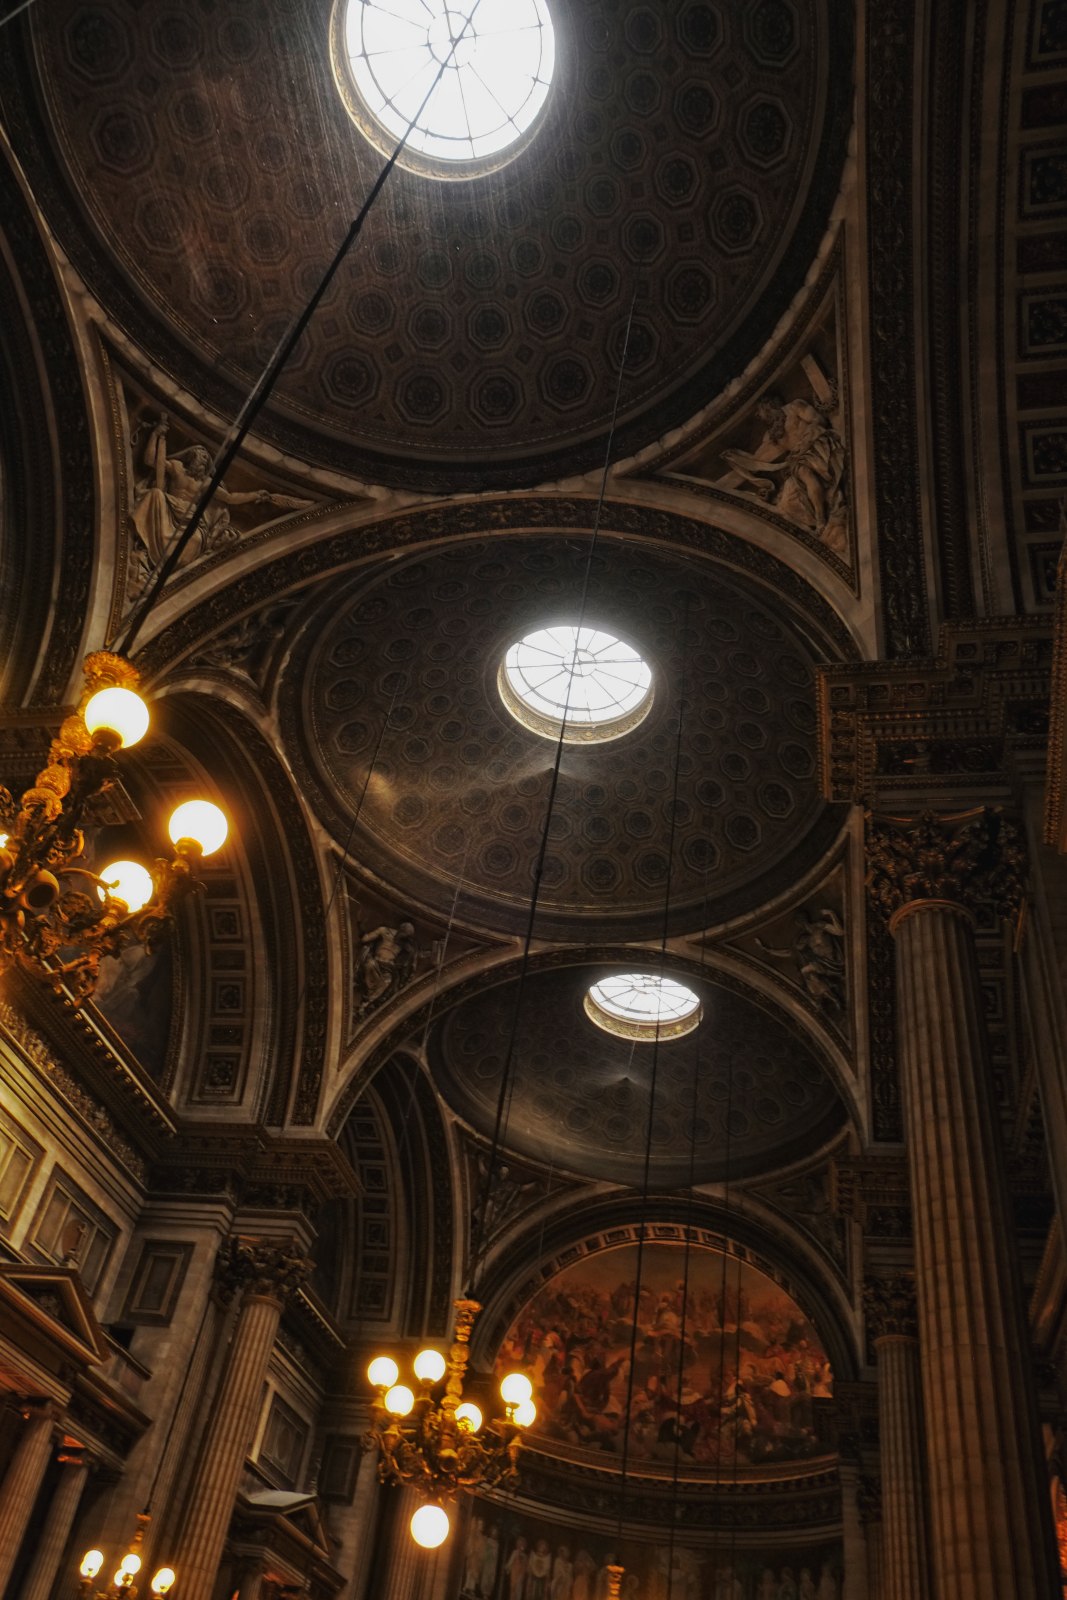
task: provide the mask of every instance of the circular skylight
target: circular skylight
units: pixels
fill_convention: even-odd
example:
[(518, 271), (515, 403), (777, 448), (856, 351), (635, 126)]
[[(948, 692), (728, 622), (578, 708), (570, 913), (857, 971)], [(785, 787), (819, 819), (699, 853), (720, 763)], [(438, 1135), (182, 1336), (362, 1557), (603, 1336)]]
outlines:
[(610, 633), (594, 628), (559, 625), (532, 632), (508, 648), (498, 678), (501, 696), (509, 710), (527, 729), (557, 739), (564, 724), (566, 742), (596, 742), (614, 739), (636, 727), (646, 716), (653, 699), (652, 672), (634, 648)]
[(676, 979), (645, 973), (624, 973), (610, 976), (591, 986), (585, 997), (584, 1005), (587, 1014), (595, 1024), (608, 1032), (626, 1038), (652, 1041), (679, 1037), (694, 1030), (702, 1019), (701, 1001), (694, 992)]
[(470, 177), (472, 168), (488, 172), (516, 153), (531, 131), (547, 99), (555, 63), (554, 34), (546, 0), (353, 0), (342, 0), (342, 54), (360, 105), (349, 107), (374, 142), (387, 153), (415, 121), (405, 147), (405, 162), (441, 176)]

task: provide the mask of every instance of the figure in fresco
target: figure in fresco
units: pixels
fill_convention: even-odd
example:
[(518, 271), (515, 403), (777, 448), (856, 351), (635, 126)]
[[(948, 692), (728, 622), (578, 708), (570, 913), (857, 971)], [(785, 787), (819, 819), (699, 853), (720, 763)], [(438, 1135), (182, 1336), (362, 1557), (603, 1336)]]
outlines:
[(817, 1600), (839, 1600), (839, 1588), (837, 1578), (830, 1564), (825, 1562), (822, 1567), (817, 1593)]
[(574, 1564), (574, 1578), (571, 1593), (571, 1600), (595, 1600), (596, 1564), (586, 1549), (580, 1549), (577, 1553)]
[(527, 1584), (524, 1600), (549, 1600), (549, 1585), (551, 1576), (552, 1560), (550, 1548), (547, 1540), (541, 1537), (529, 1557)]
[[(619, 1454), (625, 1442), (634, 1460), (734, 1468), (817, 1456), (821, 1448), (814, 1429), (813, 1397), (832, 1391), (832, 1372), (814, 1330), (790, 1297), (755, 1269), (744, 1265), (735, 1281), (724, 1281), (720, 1269), (694, 1276), (692, 1290), (684, 1294), (677, 1276), (678, 1246), (665, 1245), (646, 1250), (640, 1288), (633, 1282), (629, 1245), (567, 1269), (534, 1296), (505, 1334), (500, 1350), (501, 1373), (518, 1362), (530, 1373), (538, 1408), (537, 1433), (589, 1451)], [(638, 1323), (630, 1398), (630, 1348), (635, 1313)], [(708, 1252), (708, 1264), (722, 1260), (718, 1252)]]
[(485, 1592), (480, 1589), (481, 1566), (482, 1557), (485, 1541), (483, 1519), (479, 1516), (474, 1516), (468, 1531), (464, 1566), (463, 1592), (470, 1596), (480, 1596)]
[(792, 1567), (786, 1565), (782, 1570), (778, 1588), (777, 1600), (799, 1600), (798, 1590)]
[(569, 1546), (562, 1544), (557, 1551), (553, 1563), (550, 1593), (550, 1600), (571, 1600), (574, 1571), (574, 1565), (571, 1559)]
[(799, 524), (837, 554), (845, 554), (848, 548), (847, 509), (844, 488), (846, 453), (844, 442), (830, 419), (836, 407), (836, 397), (784, 400), (778, 393), (768, 393), (756, 406), (756, 415), (765, 426), (763, 437), (755, 452), (727, 448), (722, 455), (754, 494), (765, 500), (789, 520)]
[(774, 1571), (770, 1568), (764, 1568), (755, 1600), (777, 1600), (778, 1594), (778, 1585)]
[(508, 1600), (526, 1600), (526, 1583), (529, 1561), (527, 1542), (520, 1534), (516, 1539), (515, 1545), (505, 1565), (505, 1574), (507, 1581)]
[(800, 1570), (799, 1585), (799, 1600), (818, 1600), (816, 1585), (809, 1568), (805, 1567)]
[[(201, 494), (209, 484), (213, 471), (211, 453), (199, 443), (169, 454), (167, 446), (169, 419), (164, 412), (150, 430), (142, 458), (148, 474), (137, 483), (130, 514), (144, 553), (137, 576), (141, 587), (164, 560), (172, 545), (186, 525)], [(231, 523), (230, 509), (252, 505), (294, 510), (312, 505), (310, 500), (275, 494), (265, 489), (240, 492), (230, 491), (223, 482), (217, 489), (179, 563), (185, 567), (221, 545), (238, 540), (240, 533)]]
[(714, 1600), (744, 1600), (744, 1586), (735, 1575), (733, 1566), (728, 1566), (719, 1570), (716, 1577), (714, 1592)]
[(499, 1542), (495, 1525), (491, 1524), (486, 1528), (482, 1547), (480, 1573), (478, 1581), (479, 1591), (482, 1600), (491, 1600), (494, 1594), (499, 1560)]

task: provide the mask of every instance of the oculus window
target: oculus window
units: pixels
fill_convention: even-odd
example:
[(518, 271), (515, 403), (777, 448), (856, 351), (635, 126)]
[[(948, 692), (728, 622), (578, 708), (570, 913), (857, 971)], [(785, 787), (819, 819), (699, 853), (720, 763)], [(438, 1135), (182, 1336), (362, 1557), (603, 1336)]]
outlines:
[(652, 670), (630, 644), (599, 628), (559, 625), (540, 629), (521, 638), (508, 649), (497, 677), (502, 701), (517, 720), (533, 732), (556, 739), (563, 727), (565, 742), (586, 743), (612, 740), (633, 729), (646, 717), (653, 698)]
[(555, 40), (547, 0), (361, 0), (339, 0), (334, 13), (334, 66), (351, 114), (377, 148), (388, 154), (415, 120), (401, 159), (403, 165), (440, 177), (464, 178), (494, 170), (519, 153), (533, 132), (548, 97), (555, 66)]
[(702, 1007), (698, 996), (678, 980), (649, 973), (624, 973), (606, 977), (590, 987), (584, 999), (585, 1011), (592, 1021), (603, 1030), (621, 1037), (651, 1042), (679, 1037), (694, 1030), (702, 1020)]

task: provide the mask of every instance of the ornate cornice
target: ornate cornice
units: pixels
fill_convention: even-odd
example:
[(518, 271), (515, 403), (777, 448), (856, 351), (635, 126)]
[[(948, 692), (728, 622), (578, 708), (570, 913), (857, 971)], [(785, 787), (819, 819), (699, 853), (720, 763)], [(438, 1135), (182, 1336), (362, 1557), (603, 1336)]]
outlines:
[(922, 661), (827, 665), (816, 670), (820, 777), (827, 799), (873, 803), (878, 794), (983, 787), (988, 791), (990, 777), (1002, 778), (1016, 752), (1044, 749), (1048, 735), (1048, 703), (1053, 647), (1048, 621), (1038, 616), (944, 625), (936, 658)]
[(1026, 867), (1026, 851), (1018, 825), (997, 808), (979, 808), (962, 814), (936, 816), (928, 811), (914, 818), (867, 816), (867, 885), (872, 905), (891, 921), (909, 905), (924, 901), (937, 901), (963, 908), (979, 920), (1014, 918), (1021, 904)]
[(216, 1285), (221, 1300), (227, 1304), (239, 1295), (268, 1298), (284, 1305), (297, 1294), (311, 1273), (314, 1264), (304, 1253), (300, 1242), (295, 1238), (272, 1239), (239, 1235), (228, 1238), (221, 1247), (216, 1262)]
[(914, 1275), (908, 1271), (866, 1278), (863, 1287), (863, 1303), (869, 1342), (875, 1346), (882, 1339), (896, 1337), (918, 1339), (916, 1291)]

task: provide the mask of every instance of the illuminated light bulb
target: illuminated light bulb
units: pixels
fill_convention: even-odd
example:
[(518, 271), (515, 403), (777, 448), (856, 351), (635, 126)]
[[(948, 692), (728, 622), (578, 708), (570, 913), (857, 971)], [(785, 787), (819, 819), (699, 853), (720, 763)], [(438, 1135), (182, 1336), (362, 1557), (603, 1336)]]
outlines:
[(126, 1572), (120, 1567), (113, 1576), (113, 1586), (117, 1589), (121, 1589), (128, 1588), (132, 1583), (134, 1574)]
[(431, 1348), (426, 1348), (419, 1352), (414, 1361), (414, 1371), (416, 1376), (421, 1382), (431, 1385), (438, 1383), (444, 1375), (446, 1370), (446, 1361), (439, 1351)]
[(384, 1404), (387, 1410), (393, 1415), (402, 1417), (410, 1414), (415, 1402), (415, 1398), (411, 1389), (405, 1385), (398, 1384), (389, 1388), (384, 1397)]
[(4, 849), (8, 846), (9, 835), (5, 832), (0, 832), (0, 849)]
[(174, 1585), (176, 1580), (176, 1574), (174, 1570), (168, 1567), (161, 1567), (152, 1578), (150, 1587), (153, 1593), (159, 1596), (165, 1596)]
[(399, 1376), (399, 1369), (396, 1362), (391, 1358), (384, 1355), (373, 1359), (368, 1368), (368, 1379), (373, 1386), (384, 1389), (389, 1389), (397, 1383)]
[(84, 1555), (79, 1570), (82, 1577), (91, 1580), (95, 1578), (104, 1564), (104, 1554), (98, 1549), (91, 1549)]
[(91, 736), (102, 734), (112, 741), (117, 739), (119, 747), (128, 748), (140, 741), (148, 729), (150, 717), (148, 707), (140, 695), (128, 688), (108, 687), (98, 691), (90, 697), (83, 714), (84, 723)]
[(506, 1404), (510, 1406), (517, 1406), (532, 1399), (532, 1385), (529, 1379), (522, 1373), (510, 1373), (502, 1381), (500, 1387), (500, 1393)]
[(129, 860), (121, 860), (112, 863), (99, 874), (102, 882), (111, 896), (124, 902), (131, 914), (140, 910), (153, 898), (154, 886), (151, 875), (140, 863)]
[(142, 1564), (141, 1558), (135, 1552), (130, 1552), (125, 1555), (120, 1564), (120, 1571), (131, 1578), (139, 1572)]
[(411, 1536), (417, 1544), (426, 1549), (436, 1549), (446, 1540), (450, 1530), (450, 1522), (447, 1512), (440, 1505), (426, 1504), (417, 1509), (412, 1516), (410, 1526)]
[(222, 810), (211, 802), (200, 800), (192, 800), (183, 803), (176, 808), (169, 821), (169, 833), (172, 841), (177, 847), (187, 840), (195, 845), (204, 856), (212, 855), (224, 844), (228, 834), (228, 822)]
[(537, 1413), (537, 1407), (531, 1398), (515, 1406), (512, 1415), (512, 1420), (521, 1427), (526, 1428), (532, 1425), (536, 1419)]
[(465, 1402), (457, 1407), (455, 1414), (458, 1425), (472, 1432), (476, 1432), (481, 1428), (483, 1421), (483, 1415), (478, 1406), (470, 1402)]

